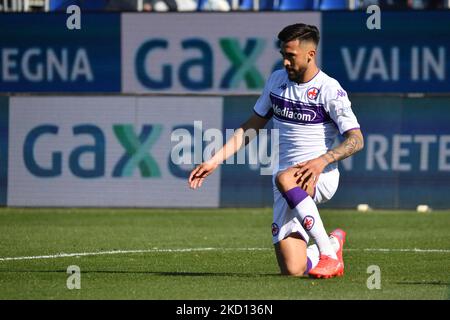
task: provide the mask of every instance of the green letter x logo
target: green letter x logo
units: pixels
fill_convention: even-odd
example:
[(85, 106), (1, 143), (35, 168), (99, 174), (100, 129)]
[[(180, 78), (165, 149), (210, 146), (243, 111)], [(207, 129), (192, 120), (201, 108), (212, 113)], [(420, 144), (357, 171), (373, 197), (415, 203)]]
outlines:
[(246, 44), (244, 50), (242, 50), (237, 39), (231, 38), (222, 38), (219, 43), (222, 49), (232, 64), (230, 68), (224, 76), (221, 82), (221, 88), (237, 88), (244, 78), (249, 89), (258, 89), (264, 87), (264, 80), (257, 68), (253, 65), (264, 49), (265, 44), (265, 40), (263, 39), (250, 38)]
[(162, 130), (162, 125), (144, 125), (141, 133), (138, 138), (134, 132), (133, 125), (113, 125), (114, 132), (119, 141), (126, 151), (114, 168), (113, 173), (113, 177), (127, 176), (131, 176), (135, 167), (138, 166), (143, 177), (160, 177), (161, 175), (159, 168), (156, 161), (151, 156), (148, 152), (159, 136)]

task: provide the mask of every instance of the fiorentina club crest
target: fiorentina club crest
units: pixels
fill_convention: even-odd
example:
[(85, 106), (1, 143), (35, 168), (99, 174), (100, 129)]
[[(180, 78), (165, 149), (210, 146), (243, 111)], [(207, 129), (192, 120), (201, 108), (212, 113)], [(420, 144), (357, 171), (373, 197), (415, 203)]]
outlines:
[(312, 100), (316, 100), (320, 91), (318, 88), (314, 87), (310, 88), (309, 88), (307, 92), (308, 99)]
[(274, 236), (278, 235), (279, 231), (279, 228), (277, 224), (275, 223), (273, 223), (272, 226), (272, 235)]
[(314, 219), (312, 216), (306, 216), (303, 220), (303, 226), (306, 231), (310, 231), (314, 225), (315, 220)]

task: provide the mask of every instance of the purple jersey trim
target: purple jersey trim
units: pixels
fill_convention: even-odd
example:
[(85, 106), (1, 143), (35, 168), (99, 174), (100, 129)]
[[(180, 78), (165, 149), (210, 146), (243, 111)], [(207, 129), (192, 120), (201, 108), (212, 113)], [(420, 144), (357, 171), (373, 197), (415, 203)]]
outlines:
[(284, 98), (271, 93), (270, 98), (272, 104), (272, 108), (273, 116), (277, 118), (278, 120), (283, 121), (300, 124), (320, 124), (331, 121), (331, 119), (329, 115), (324, 108), (322, 104), (309, 104)]
[[(283, 118), (280, 118), (275, 115), (273, 115), (273, 118), (280, 122), (296, 124), (300, 125), (304, 125), (306, 126), (311, 125), (308, 123), (300, 123), (296, 121), (292, 120), (287, 120)], [(319, 124), (325, 124), (334, 123), (334, 121), (328, 121), (324, 122)]]
[(303, 102), (293, 99), (292, 99), (278, 95), (272, 92), (270, 92), (270, 96), (273, 96), (283, 100), (289, 101), (294, 103), (303, 105), (309, 107), (315, 107), (324, 106), (324, 104), (320, 103), (309, 103)]

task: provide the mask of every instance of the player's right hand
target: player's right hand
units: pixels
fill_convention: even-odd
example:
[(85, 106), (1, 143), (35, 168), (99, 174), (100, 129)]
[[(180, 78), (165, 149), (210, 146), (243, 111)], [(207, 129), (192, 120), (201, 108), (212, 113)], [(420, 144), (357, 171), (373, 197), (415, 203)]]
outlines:
[(214, 161), (210, 160), (199, 165), (193, 170), (191, 172), (188, 181), (190, 188), (195, 189), (201, 187), (202, 184), (205, 178), (209, 175), (218, 167), (218, 163)]

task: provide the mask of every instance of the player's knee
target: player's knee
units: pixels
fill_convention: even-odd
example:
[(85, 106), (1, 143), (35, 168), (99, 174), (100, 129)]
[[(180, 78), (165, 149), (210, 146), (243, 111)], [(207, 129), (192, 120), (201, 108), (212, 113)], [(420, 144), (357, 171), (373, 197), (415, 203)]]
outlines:
[(281, 192), (284, 192), (290, 189), (290, 188), (293, 183), (292, 174), (287, 170), (285, 170), (278, 173), (275, 179), (275, 182), (278, 188)]

